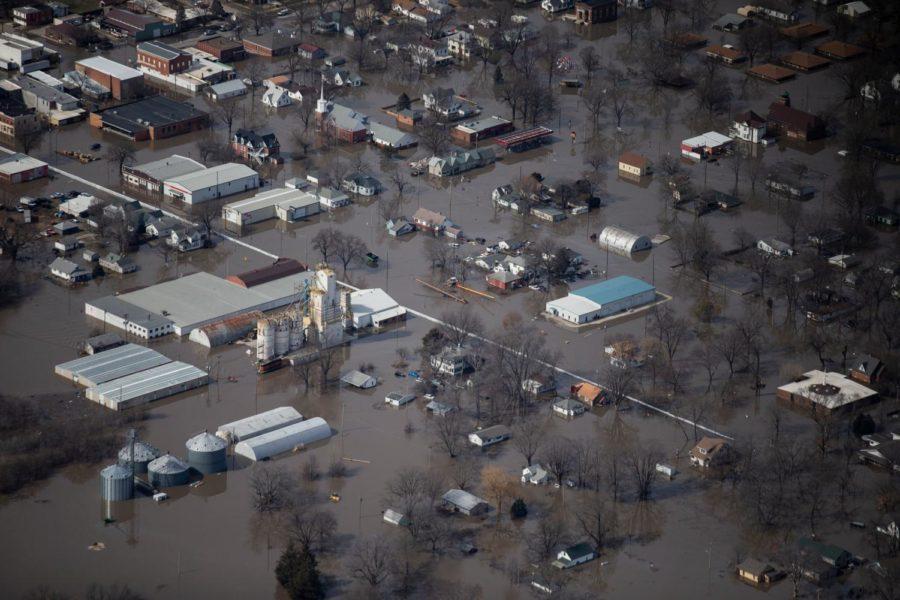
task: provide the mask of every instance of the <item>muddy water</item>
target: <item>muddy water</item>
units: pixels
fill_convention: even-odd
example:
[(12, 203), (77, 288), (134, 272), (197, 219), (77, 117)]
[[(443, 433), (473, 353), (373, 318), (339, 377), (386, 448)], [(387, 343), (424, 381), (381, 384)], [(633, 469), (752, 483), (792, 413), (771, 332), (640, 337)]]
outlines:
[[(0, 576), (14, 597), (40, 583), (75, 591), (92, 581), (123, 581), (152, 597), (211, 595), (275, 596), (273, 569), (281, 541), (250, 515), (247, 468), (210, 478), (202, 488), (175, 492), (171, 502), (159, 506), (145, 498), (118, 508), (114, 525), (105, 525), (97, 490), (97, 466), (67, 470), (0, 508), (0, 530), (5, 531)], [(325, 445), (309, 451), (323, 467), (340, 454), (372, 462), (353, 463), (349, 479), (333, 484), (327, 480), (303, 490), (334, 511), (345, 536), (387, 531), (380, 518), (383, 482), (402, 466), (430, 464), (440, 468), (446, 460), (431, 445), (421, 404), (400, 411), (383, 409), (382, 395), (409, 384), (391, 377), (396, 347), (414, 348), (430, 324), (415, 318), (400, 329), (360, 341), (349, 349), (344, 369), (372, 362), (385, 383), (367, 393), (336, 389), (310, 394), (287, 370), (257, 379), (241, 346), (212, 352), (174, 338), (150, 344), (171, 357), (213, 370), (219, 383), (153, 406), (144, 435), (154, 445), (184, 455), (183, 442), (192, 434), (267, 408), (291, 403), (304, 414), (323, 416), (340, 432)], [(561, 133), (550, 147), (504, 158), (494, 166), (448, 181), (413, 178), (403, 209), (408, 216), (420, 205), (449, 214), (470, 237), (551, 237), (563, 241), (609, 275), (627, 274), (643, 278), (674, 297), (670, 305), (686, 314), (697, 291), (669, 268), (676, 258), (665, 244), (640, 261), (606, 254), (590, 243), (588, 235), (611, 223), (650, 236), (662, 230), (664, 214), (656, 181), (647, 188), (616, 178), (614, 152), (608, 165), (603, 209), (550, 226), (491, 209), (490, 190), (535, 171), (551, 179), (579, 177), (590, 168), (583, 162), (583, 144), (571, 144), (565, 133), (574, 129), (582, 142), (588, 133), (586, 110), (576, 94), (560, 97), (560, 112), (547, 124)], [(700, 592), (712, 597), (748, 597), (759, 593), (733, 581), (728, 564), (745, 537), (714, 499), (688, 475), (662, 485), (652, 511), (627, 517), (633, 531), (649, 531), (649, 542), (628, 544), (574, 579), (579, 584), (610, 597), (686, 597)], [(109, 277), (71, 291), (43, 281), (23, 305), (0, 311), (0, 377), (4, 394), (70, 393), (74, 408), (82, 401), (74, 387), (52, 375), (52, 365), (74, 357), (76, 343), (99, 329), (81, 313), (84, 300), (202, 269), (222, 275), (263, 265), (266, 258), (229, 243), (168, 263), (146, 246), (137, 255), (141, 270), (124, 278)], [(373, 203), (364, 202), (299, 224), (264, 223), (244, 232), (243, 239), (268, 251), (312, 262), (311, 237), (329, 225), (359, 235), (383, 260), (377, 269), (353, 268), (345, 278), (357, 285), (383, 287), (404, 305), (436, 315), (457, 307), (418, 286), (413, 279), (428, 274), (421, 233), (398, 240), (387, 237)], [(674, 106), (668, 126), (657, 103), (641, 101), (623, 123), (624, 146), (654, 157), (679, 151), (679, 140), (714, 128), (725, 132), (728, 120), (695, 125), (690, 92), (673, 92), (667, 97)], [(392, 103), (401, 90), (417, 96), (435, 82), (476, 98), (487, 114), (509, 115), (488, 93), (492, 71), (477, 64), (409, 88), (364, 72), (368, 86), (347, 92), (339, 101), (390, 125), (378, 108)], [(278, 132), (287, 161), (274, 175), (276, 183), (339, 158), (350, 163), (360, 156), (387, 187), (390, 173), (423, 150), (390, 159), (373, 148), (360, 146), (292, 161), (293, 140), (282, 134), (300, 125), (289, 109), (265, 112), (257, 95), (246, 124), (264, 123)], [(789, 90), (796, 106), (814, 112), (830, 109), (842, 96), (825, 70), (776, 86), (751, 80), (741, 94), (742, 72), (726, 70), (737, 91), (730, 114), (749, 108), (761, 114), (782, 91)], [(487, 595), (522, 596), (490, 564), (504, 564), (512, 549), (476, 521), (471, 525), (484, 552), (464, 560), (449, 555), (438, 562), (440, 578), (479, 582)], [(644, 336), (647, 320), (640, 317), (578, 334), (538, 322), (550, 346), (564, 353), (563, 367), (594, 378), (603, 364), (600, 350), (607, 335), (626, 332)], [(120, 190), (116, 169), (104, 161), (83, 165), (54, 154), (55, 148), (87, 151), (92, 143), (129, 144), (84, 123), (66, 127), (45, 137), (36, 155), (77, 175)], [(741, 226), (760, 236), (783, 233), (774, 201), (749, 198), (749, 183), (740, 184), (744, 205), (732, 213), (704, 215), (722, 246), (730, 245), (734, 230)], [(783, 161), (801, 161), (810, 167), (810, 180), (821, 189), (832, 186), (837, 176), (839, 141), (833, 138), (814, 146), (778, 146), (759, 150), (768, 166)], [(641, 443), (657, 445), (669, 455), (684, 450), (684, 433), (670, 422), (632, 410), (627, 419)], [(536, 317), (547, 297), (522, 289), (496, 301), (470, 300), (488, 327), (513, 311)], [(758, 432), (771, 392), (754, 404), (709, 415), (705, 420), (726, 431), (741, 435)], [(607, 61), (616, 62), (626, 37), (609, 24), (574, 38), (573, 58), (581, 46), (592, 42)], [(135, 145), (138, 163), (178, 153), (198, 158), (197, 135)], [(696, 184), (730, 192), (734, 175), (727, 162), (689, 166)], [(556, 433), (602, 440), (598, 417), (590, 415), (570, 423), (552, 419)], [(551, 510), (561, 510), (571, 499), (549, 490), (528, 490), (527, 497)], [(37, 195), (80, 187), (64, 178), (22, 186), (22, 193)], [(774, 389), (784, 353), (774, 351), (765, 358), (766, 391)], [(898, 166), (884, 166), (878, 176), (888, 198), (897, 190)], [(835, 524), (832, 534), (855, 551), (863, 551), (862, 541)], [(520, 464), (512, 448), (502, 448), (492, 459), (511, 470)], [(741, 315), (746, 301), (728, 295), (724, 316)], [(808, 422), (790, 416), (786, 427), (797, 435), (809, 435)], [(337, 55), (343, 39), (309, 37)], [(828, 210), (828, 199), (821, 194), (807, 205), (808, 213)], [(133, 46), (111, 50), (109, 57), (123, 62), (133, 57)], [(277, 462), (296, 472), (306, 458), (292, 455)], [(733, 36), (708, 30), (710, 43), (735, 42)], [(343, 496), (340, 505), (324, 503), (332, 488)], [(61, 72), (82, 56), (67, 50)], [(108, 549), (94, 554), (85, 547), (102, 540)], [(327, 556), (322, 562), (329, 572), (343, 571)], [(795, 362), (813, 366), (812, 357), (789, 357)], [(605, 118), (603, 134), (614, 135), (614, 125)], [(719, 12), (735, 9), (737, 2), (724, 2)], [(409, 421), (415, 427), (412, 436), (402, 432)], [(462, 246), (460, 254), (475, 253), (476, 247)], [(536, 11), (528, 11), (537, 24), (544, 23)], [(277, 63), (266, 62), (272, 74), (280, 70)], [(687, 62), (698, 65), (700, 51)]]

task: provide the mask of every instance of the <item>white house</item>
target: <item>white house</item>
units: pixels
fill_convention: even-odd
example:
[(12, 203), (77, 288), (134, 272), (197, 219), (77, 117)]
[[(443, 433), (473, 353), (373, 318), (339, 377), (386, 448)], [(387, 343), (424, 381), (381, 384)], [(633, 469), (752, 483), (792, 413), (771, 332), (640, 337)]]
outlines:
[(446, 38), (447, 46), (447, 50), (449, 54), (460, 58), (470, 58), (474, 47), (475, 47), (471, 33), (463, 30), (459, 30)]
[(523, 469), (522, 472), (521, 479), (522, 483), (529, 483), (535, 485), (543, 485), (549, 483), (549, 475), (545, 469), (539, 464), (533, 464)]
[(415, 395), (395, 391), (387, 394), (385, 398), (385, 403), (395, 407), (401, 407), (414, 401), (415, 399)]
[(264, 105), (273, 108), (280, 108), (292, 105), (293, 101), (288, 90), (279, 86), (270, 86), (264, 93), (261, 100)]
[(765, 253), (781, 257), (793, 256), (794, 251), (789, 244), (773, 238), (766, 239), (762, 239), (757, 242), (757, 248)]
[(584, 413), (586, 409), (584, 404), (570, 398), (565, 398), (557, 400), (553, 405), (553, 409), (554, 413), (567, 417), (573, 417)]
[(872, 11), (868, 5), (861, 1), (857, 0), (849, 3), (838, 5), (836, 11), (838, 14), (846, 16), (852, 19), (863, 17), (870, 15)]
[(568, 569), (578, 565), (592, 561), (596, 558), (596, 554), (591, 546), (586, 543), (580, 543), (565, 549), (559, 552), (556, 559), (552, 565), (560, 569)]
[(509, 439), (511, 434), (508, 428), (502, 425), (494, 425), (469, 434), (468, 439), (473, 445), (485, 448), (502, 442)]
[(321, 207), (325, 209), (333, 209), (349, 205), (351, 202), (349, 196), (342, 192), (333, 188), (325, 186), (319, 189), (317, 193)]
[(70, 282), (75, 282), (86, 281), (91, 278), (91, 274), (79, 265), (63, 258), (59, 257), (50, 264), (49, 268), (52, 275), (60, 279)]
[(541, 3), (541, 7), (545, 12), (554, 13), (565, 11), (573, 8), (575, 4), (575, 0), (543, 0)]
[(403, 235), (409, 234), (415, 231), (415, 227), (404, 218), (402, 218), (388, 220), (386, 223), (386, 228), (389, 235), (393, 237), (399, 237)]
[(752, 111), (749, 110), (736, 116), (729, 133), (731, 137), (753, 143), (761, 143), (766, 138), (767, 130), (767, 123), (764, 118)]
[(361, 389), (368, 389), (376, 386), (378, 381), (374, 378), (358, 370), (354, 370), (342, 376), (340, 381), (346, 384)]
[(199, 249), (203, 247), (206, 237), (202, 232), (194, 228), (174, 227), (171, 231), (167, 240), (169, 245), (181, 252), (187, 252)]
[(398, 526), (409, 526), (409, 521), (407, 517), (401, 513), (392, 509), (386, 509), (383, 514), (383, 521), (390, 524)]
[(381, 190), (381, 184), (377, 179), (371, 176), (360, 173), (354, 173), (346, 177), (342, 182), (342, 188), (346, 191), (363, 196), (373, 196)]

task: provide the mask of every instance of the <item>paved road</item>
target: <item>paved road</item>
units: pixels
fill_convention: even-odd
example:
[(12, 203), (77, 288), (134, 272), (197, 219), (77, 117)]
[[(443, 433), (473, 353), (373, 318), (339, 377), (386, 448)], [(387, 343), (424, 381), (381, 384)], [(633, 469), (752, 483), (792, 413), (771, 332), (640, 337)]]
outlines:
[[(696, 423), (685, 417), (681, 416), (632, 396), (627, 396), (628, 400), (647, 409), (658, 413), (674, 420), (699, 429), (710, 434), (732, 440), (733, 437), (702, 424)], [(155, 210), (160, 208), (136, 199), (58, 168), (50, 166), (51, 171), (103, 192), (111, 196), (130, 201), (139, 201), (142, 206)], [(216, 229), (213, 233), (230, 242), (273, 259), (278, 259), (277, 255), (239, 239)], [(545, 365), (552, 367), (557, 373), (606, 389), (601, 383), (593, 381), (575, 373), (554, 365)], [(430, 315), (407, 307), (408, 312), (418, 317), (440, 325), (447, 325), (443, 321)], [(163, 210), (164, 214), (196, 227), (198, 225), (180, 215)], [(493, 340), (472, 334), (468, 334), (488, 344), (497, 345)], [(355, 291), (357, 287), (338, 281), (341, 285)], [(14, 153), (0, 145), (0, 150), (8, 154)]]

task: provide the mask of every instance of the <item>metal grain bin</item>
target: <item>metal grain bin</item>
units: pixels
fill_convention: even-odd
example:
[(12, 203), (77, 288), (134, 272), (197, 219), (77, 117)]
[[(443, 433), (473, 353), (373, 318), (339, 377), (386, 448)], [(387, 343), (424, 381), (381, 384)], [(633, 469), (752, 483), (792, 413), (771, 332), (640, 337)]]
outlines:
[[(161, 451), (153, 446), (145, 442), (137, 441), (134, 445), (134, 451), (135, 473), (141, 474), (147, 472), (147, 465), (152, 461), (162, 455)], [(118, 463), (124, 467), (128, 467), (130, 462), (130, 448), (127, 444), (118, 452)]]
[(188, 483), (190, 478), (190, 466), (178, 458), (170, 454), (166, 454), (152, 461), (148, 465), (148, 475), (151, 485), (157, 488), (163, 488), (184, 485)]
[(129, 500), (133, 498), (134, 492), (133, 474), (130, 468), (117, 464), (113, 464), (108, 466), (101, 470), (100, 477), (100, 494), (102, 499), (112, 501), (118, 501)]
[(227, 467), (226, 454), (227, 442), (221, 438), (207, 432), (203, 432), (189, 439), (186, 443), (188, 464), (202, 473), (207, 474), (225, 471)]

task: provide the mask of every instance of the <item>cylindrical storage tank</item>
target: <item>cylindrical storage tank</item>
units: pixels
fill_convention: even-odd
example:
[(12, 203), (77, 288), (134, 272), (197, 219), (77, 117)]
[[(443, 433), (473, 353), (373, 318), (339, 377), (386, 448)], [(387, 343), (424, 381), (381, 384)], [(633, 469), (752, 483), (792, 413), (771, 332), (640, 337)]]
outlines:
[(227, 469), (226, 454), (227, 442), (221, 438), (207, 432), (203, 432), (189, 439), (186, 443), (188, 464), (202, 473), (208, 474), (221, 472)]
[[(162, 452), (146, 442), (139, 441), (134, 443), (134, 459), (135, 463), (134, 468), (136, 474), (147, 473), (147, 465), (153, 460), (161, 456)], [(118, 461), (121, 466), (128, 467), (130, 463), (130, 448), (128, 444), (118, 452)]]
[(275, 327), (275, 338), (274, 351), (276, 356), (283, 355), (289, 351), (289, 342), (290, 336), (289, 321), (286, 319), (281, 319)]
[(267, 319), (259, 319), (257, 326), (257, 361), (267, 361), (273, 358), (275, 354), (274, 345), (274, 324)]
[(297, 319), (291, 319), (290, 324), (290, 338), (289, 347), (291, 351), (299, 349), (303, 344), (303, 331), (302, 322)]
[(150, 483), (155, 487), (160, 488), (170, 487), (184, 485), (189, 482), (190, 474), (190, 466), (178, 458), (170, 454), (166, 454), (158, 458), (148, 464), (148, 475)]
[(134, 480), (132, 472), (130, 468), (117, 464), (113, 464), (108, 466), (101, 470), (100, 477), (100, 494), (102, 499), (112, 501), (120, 501), (133, 499), (134, 493)]

